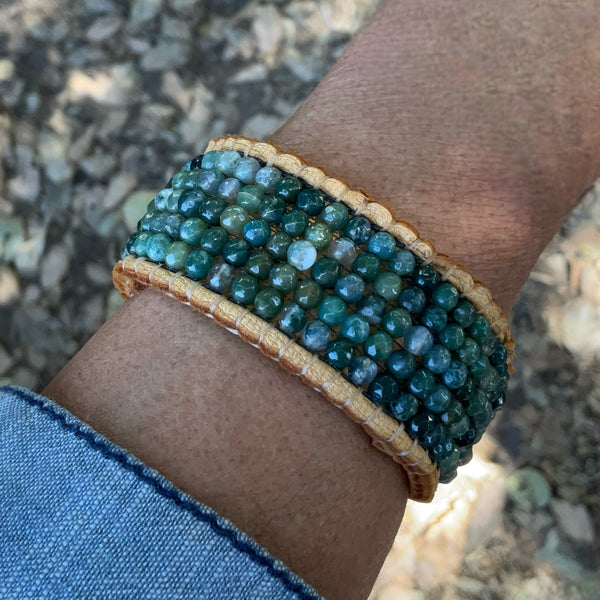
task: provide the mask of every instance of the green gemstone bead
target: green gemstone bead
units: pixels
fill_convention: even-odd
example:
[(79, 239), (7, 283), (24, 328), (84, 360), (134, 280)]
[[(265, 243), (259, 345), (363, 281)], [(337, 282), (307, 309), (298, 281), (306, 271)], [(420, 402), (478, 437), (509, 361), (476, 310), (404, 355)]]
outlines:
[(222, 253), (222, 251), (229, 238), (227, 231), (220, 227), (211, 227), (202, 234), (200, 243), (202, 248), (210, 254), (214, 256)]
[(290, 292), (295, 288), (298, 278), (298, 273), (296, 269), (287, 263), (279, 264), (272, 267), (269, 276), (269, 281), (273, 287), (284, 292)]
[(461, 403), (454, 399), (450, 403), (448, 406), (438, 417), (440, 421), (443, 425), (447, 427), (461, 420), (465, 415), (465, 413)]
[(154, 262), (163, 262), (165, 258), (166, 248), (173, 240), (166, 234), (159, 233), (151, 236), (146, 245), (147, 257)]
[(202, 219), (195, 217), (187, 219), (180, 225), (179, 236), (182, 241), (192, 246), (199, 246), (202, 234), (207, 230), (208, 226)]
[(395, 398), (400, 390), (397, 381), (389, 375), (382, 374), (377, 376), (376, 376), (369, 386), (368, 390), (369, 398), (377, 405), (386, 404)]
[(253, 214), (258, 212), (259, 207), (265, 198), (265, 192), (260, 186), (253, 184), (251, 185), (243, 186), (238, 193), (236, 201), (238, 205), (245, 209), (249, 213)]
[(328, 296), (319, 303), (318, 310), (318, 318), (330, 326), (340, 325), (347, 315), (347, 305), (342, 299), (336, 296)]
[(472, 324), (469, 326), (468, 331), (470, 335), (476, 342), (481, 343), (485, 341), (494, 335), (491, 329), (490, 325), (483, 315), (476, 315), (473, 320)]
[(302, 332), (302, 342), (307, 348), (313, 351), (318, 351), (325, 350), (331, 339), (331, 330), (326, 324), (319, 320), (315, 320), (308, 323)]
[(421, 323), (434, 332), (439, 332), (444, 329), (448, 321), (448, 315), (444, 310), (437, 306), (427, 306), (421, 313), (419, 317)]
[(365, 216), (358, 216), (351, 219), (350, 220), (344, 230), (346, 236), (357, 244), (365, 244), (369, 239), (371, 232), (371, 223)]
[(284, 306), (284, 307), (279, 315), (279, 326), (282, 331), (288, 335), (291, 335), (300, 331), (304, 328), (307, 322), (306, 312), (295, 303), (291, 303)]
[(470, 421), (468, 416), (465, 413), (461, 418), (452, 424), (448, 425), (447, 430), (449, 436), (453, 438), (459, 438), (466, 434), (470, 427)]
[(389, 408), (392, 415), (399, 421), (405, 421), (413, 417), (417, 412), (419, 403), (416, 397), (406, 392), (400, 392), (400, 394), (394, 399), (390, 401)]
[(266, 319), (270, 319), (278, 315), (283, 307), (283, 298), (281, 294), (278, 290), (271, 288), (265, 288), (258, 292), (254, 300), (254, 309), (259, 316)]
[(466, 411), (469, 416), (472, 416), (478, 413), (485, 411), (487, 403), (488, 403), (486, 395), (479, 387), (469, 396), (468, 403), (466, 406)]
[(410, 314), (404, 308), (395, 308), (386, 312), (383, 317), (382, 324), (383, 327), (392, 337), (397, 338), (403, 337), (412, 327), (412, 320)]
[(137, 231), (151, 231), (151, 224), (155, 216), (155, 213), (150, 213), (146, 212), (138, 222), (137, 227)]
[(238, 161), (233, 173), (233, 176), (245, 184), (250, 184), (254, 183), (255, 176), (261, 167), (260, 163), (255, 158), (247, 156), (242, 158)]
[(284, 232), (273, 233), (267, 242), (266, 248), (274, 257), (280, 260), (287, 260), (287, 252), (288, 248), (292, 242), (292, 239), (290, 235)]
[(192, 249), (188, 244), (180, 241), (175, 241), (168, 245), (165, 251), (165, 256), (164, 263), (170, 268), (176, 270), (183, 269), (186, 260)]
[(473, 364), (480, 357), (481, 353), (479, 346), (471, 337), (466, 337), (463, 344), (459, 349), (457, 353), (460, 360), (468, 366)]
[(447, 311), (453, 310), (457, 305), (459, 298), (459, 292), (451, 283), (441, 283), (433, 292), (432, 297), (432, 301), (438, 306)]
[(335, 259), (328, 257), (322, 257), (316, 261), (311, 270), (311, 277), (324, 288), (330, 288), (334, 287), (340, 275), (341, 271), (339, 263)]
[(180, 228), (185, 220), (184, 216), (180, 214), (170, 214), (165, 218), (164, 229), (164, 233), (166, 233), (172, 237), (175, 238), (179, 237)]
[(364, 344), (364, 350), (366, 355), (376, 361), (385, 360), (391, 355), (393, 348), (393, 339), (385, 332), (379, 331), (368, 337)]
[(150, 227), (150, 231), (157, 233), (165, 233), (167, 218), (170, 214), (163, 212), (158, 213), (154, 213), (149, 223)]
[(435, 388), (424, 400), (425, 406), (432, 412), (437, 414), (442, 413), (448, 408), (453, 398), (449, 389), (444, 384), (438, 384)]
[(396, 299), (402, 290), (402, 280), (397, 274), (389, 272), (381, 273), (375, 278), (374, 283), (375, 291), (387, 301), (392, 301)]
[(343, 230), (346, 226), (349, 220), (349, 212), (347, 207), (343, 204), (337, 202), (326, 205), (319, 216), (320, 220), (328, 226), (331, 231)]
[(134, 243), (134, 253), (138, 256), (144, 257), (147, 256), (147, 245), (153, 234), (149, 232), (143, 232), (138, 234), (136, 239)]
[(464, 328), (468, 328), (473, 322), (477, 314), (475, 307), (469, 302), (465, 300), (461, 300), (457, 305), (453, 312), (453, 316), (455, 321)]
[(361, 253), (356, 258), (352, 264), (352, 271), (363, 278), (366, 281), (372, 281), (381, 273), (381, 264), (380, 259), (373, 254), (369, 253)]
[(201, 249), (194, 250), (188, 255), (184, 264), (185, 271), (187, 276), (194, 280), (204, 279), (207, 275), (213, 265), (213, 259), (209, 253)]
[(423, 290), (414, 286), (406, 286), (400, 293), (398, 297), (398, 305), (408, 310), (411, 314), (418, 315), (423, 311), (426, 303), (426, 296)]
[(231, 150), (220, 152), (218, 157), (214, 163), (214, 167), (218, 168), (224, 175), (228, 177), (232, 177), (238, 164), (241, 159), (240, 155), (237, 151)]
[(180, 195), (178, 202), (178, 211), (186, 217), (198, 217), (199, 215), (200, 208), (205, 199), (204, 193), (200, 191), (187, 191)]
[(388, 265), (388, 269), (400, 276), (404, 276), (411, 275), (415, 267), (415, 258), (413, 253), (405, 249), (397, 250), (389, 261)]
[(320, 190), (309, 188), (301, 191), (297, 196), (296, 203), (297, 208), (305, 211), (310, 216), (317, 216), (323, 209), (325, 204), (324, 195)]
[(358, 302), (363, 296), (365, 288), (365, 283), (358, 275), (351, 273), (340, 276), (335, 285), (335, 293), (347, 302), (352, 303)]
[(229, 204), (236, 204), (237, 196), (242, 186), (241, 182), (234, 178), (227, 178), (220, 184), (218, 189), (217, 196), (223, 199)]
[(275, 196), (268, 196), (260, 205), (258, 211), (261, 218), (262, 219), (270, 223), (280, 223), (286, 211), (287, 207), (286, 203), (282, 199)]
[(422, 400), (424, 400), (435, 390), (436, 384), (435, 378), (428, 370), (422, 369), (418, 369), (410, 379), (409, 382), (409, 390), (413, 395)]
[(333, 237), (331, 232), (325, 223), (317, 222), (307, 226), (304, 235), (305, 240), (309, 241), (314, 245), (317, 250), (322, 250), (328, 247), (332, 241)]
[(155, 210), (160, 211), (167, 211), (167, 200), (173, 193), (173, 189), (162, 189), (155, 197), (154, 202), (154, 206)]
[(416, 363), (414, 356), (405, 350), (399, 350), (392, 353), (388, 358), (386, 362), (387, 367), (397, 379), (408, 379), (415, 373)]
[(231, 238), (225, 245), (222, 251), (223, 259), (227, 262), (235, 266), (243, 266), (248, 259), (250, 251), (250, 246), (245, 240), (238, 238)]
[(213, 150), (208, 152), (207, 152), (202, 156), (201, 165), (202, 169), (210, 169), (218, 167), (220, 161), (222, 156), (223, 152), (218, 150)]
[(260, 288), (258, 280), (250, 275), (246, 274), (239, 275), (233, 280), (230, 291), (232, 298), (237, 302), (243, 304), (252, 304)]
[(448, 324), (439, 334), (439, 341), (450, 350), (458, 350), (463, 344), (465, 340), (465, 334), (463, 328), (456, 324)]
[(476, 380), (480, 380), (489, 369), (492, 368), (486, 356), (481, 356), (470, 365), (469, 369), (472, 374)]
[(193, 190), (196, 178), (198, 171), (179, 171), (173, 175), (171, 182), (172, 190)]
[(494, 352), (490, 355), (489, 359), (492, 365), (497, 366), (503, 365), (506, 363), (508, 355), (506, 348), (503, 344), (498, 344), (495, 349)]
[(344, 337), (355, 343), (364, 343), (367, 339), (369, 337), (370, 327), (369, 323), (363, 318), (355, 314), (351, 314), (344, 319), (341, 325), (341, 332)]
[(421, 265), (414, 269), (411, 279), (413, 283), (429, 294), (438, 286), (440, 279), (439, 273), (430, 265)]
[(330, 343), (327, 348), (325, 354), (325, 360), (335, 368), (340, 369), (348, 368), (354, 356), (353, 350), (354, 346), (349, 340), (339, 339)]
[(221, 226), (230, 234), (236, 235), (241, 233), (245, 225), (249, 222), (250, 218), (247, 211), (240, 206), (234, 205), (225, 208), (221, 214), (220, 221)]
[(280, 170), (274, 167), (265, 166), (258, 170), (255, 177), (255, 182), (262, 187), (268, 192), (273, 192), (277, 183), (282, 179), (282, 174)]
[(267, 278), (273, 265), (273, 260), (270, 254), (263, 250), (252, 253), (246, 263), (245, 268), (249, 273), (261, 280), (263, 280)]
[(221, 261), (213, 265), (208, 274), (206, 280), (207, 285), (218, 292), (223, 293), (229, 290), (235, 277), (236, 271), (235, 267), (230, 264)]
[[(196, 189), (201, 189), (204, 193), (212, 195), (217, 195), (220, 184), (224, 181), (224, 176), (218, 169), (205, 169), (197, 174), (193, 182), (193, 187)], [(191, 176), (196, 172), (192, 171), (189, 176)]]
[(309, 279), (306, 279), (299, 282), (296, 287), (294, 293), (294, 300), (302, 307), (309, 310), (315, 308), (321, 301), (323, 294), (321, 286), (317, 283)]
[(262, 219), (253, 219), (245, 224), (242, 230), (242, 234), (245, 240), (255, 247), (262, 246), (267, 243), (268, 240), (271, 235), (271, 230), (268, 222)]
[(494, 367), (490, 367), (479, 379), (479, 384), (484, 391), (488, 394), (494, 393), (499, 387), (501, 382), (500, 376)]
[(286, 203), (290, 204), (295, 202), (299, 194), (304, 188), (300, 180), (295, 177), (288, 176), (281, 179), (276, 183), (274, 190), (275, 195), (284, 200)]
[(309, 221), (308, 216), (305, 212), (298, 209), (293, 209), (288, 212), (282, 217), (281, 222), (282, 229), (289, 234), (296, 237), (302, 235), (306, 228)]
[(368, 247), (369, 251), (380, 258), (385, 260), (393, 258), (396, 250), (396, 240), (392, 235), (386, 232), (378, 232), (372, 235), (371, 235), (368, 241)]
[(221, 214), (228, 204), (221, 198), (208, 197), (201, 205), (199, 212), (200, 217), (207, 223), (210, 225), (216, 225), (219, 223)]

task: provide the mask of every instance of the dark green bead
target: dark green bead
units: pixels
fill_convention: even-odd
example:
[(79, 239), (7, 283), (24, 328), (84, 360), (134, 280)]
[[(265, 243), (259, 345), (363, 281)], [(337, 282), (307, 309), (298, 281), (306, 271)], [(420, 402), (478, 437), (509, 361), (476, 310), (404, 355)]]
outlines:
[(445, 328), (448, 319), (446, 311), (437, 306), (427, 306), (421, 313), (419, 317), (421, 323), (434, 332), (440, 332)]
[(147, 212), (153, 212), (157, 210), (156, 207), (155, 202), (156, 201), (152, 200), (147, 204), (146, 211)]
[(459, 292), (451, 283), (441, 283), (433, 292), (432, 297), (432, 301), (441, 308), (447, 311), (454, 309), (457, 305), (459, 298)]
[(269, 281), (273, 287), (284, 292), (290, 292), (295, 288), (298, 278), (298, 273), (296, 269), (287, 263), (274, 265), (272, 268), (269, 275)]
[(250, 275), (246, 274), (240, 274), (232, 281), (230, 293), (233, 299), (237, 302), (243, 304), (252, 304), (260, 288), (258, 280)]
[(234, 178), (230, 177), (225, 179), (219, 186), (217, 193), (218, 196), (230, 204), (234, 204), (237, 200), (237, 196), (242, 187), (241, 182)]
[(179, 232), (179, 238), (184, 242), (192, 246), (196, 246), (200, 244), (201, 237), (203, 233), (209, 226), (201, 219), (196, 217), (186, 219), (181, 225)]
[(262, 246), (266, 244), (271, 235), (271, 230), (268, 222), (262, 219), (253, 219), (244, 225), (242, 232), (242, 237), (254, 247)]
[(344, 230), (346, 236), (358, 244), (366, 244), (371, 234), (371, 225), (369, 220), (362, 216), (357, 216), (350, 220)]
[(417, 398), (411, 394), (406, 392), (400, 392), (397, 397), (389, 402), (389, 408), (392, 415), (399, 421), (406, 421), (412, 418), (417, 412), (419, 404)]
[(374, 289), (379, 295), (389, 302), (391, 302), (397, 299), (402, 289), (402, 280), (397, 274), (389, 272), (385, 272), (377, 275), (374, 281)]
[(469, 301), (465, 300), (460, 300), (453, 312), (453, 316), (455, 321), (464, 328), (466, 328), (470, 326), (477, 315), (477, 312), (475, 308)]
[(296, 206), (305, 212), (310, 216), (317, 216), (323, 209), (325, 204), (324, 199), (324, 195), (320, 190), (309, 188), (301, 191), (298, 195), (296, 201)]
[(168, 268), (176, 270), (183, 269), (185, 262), (192, 249), (188, 244), (180, 241), (175, 241), (168, 245), (165, 250), (165, 256), (164, 261)]
[(143, 232), (138, 234), (136, 239), (134, 243), (134, 253), (138, 256), (145, 257), (147, 254), (147, 245), (153, 234), (149, 232)]
[(449, 368), (452, 359), (450, 351), (442, 345), (436, 344), (432, 348), (424, 357), (424, 364), (433, 374), (442, 374)]
[(250, 213), (257, 213), (259, 208), (265, 197), (265, 192), (260, 186), (254, 184), (243, 186), (238, 193), (236, 202)]
[(506, 348), (503, 344), (498, 344), (495, 349), (493, 353), (489, 357), (490, 363), (495, 366), (497, 366), (505, 364), (508, 356)]
[(275, 195), (282, 199), (289, 204), (295, 202), (299, 194), (304, 188), (304, 187), (299, 179), (295, 177), (288, 176), (279, 180), (275, 186), (274, 191)]
[(340, 275), (341, 271), (339, 263), (335, 259), (328, 257), (322, 257), (316, 261), (311, 270), (311, 277), (324, 288), (330, 288), (334, 287)]
[(221, 215), (227, 204), (224, 199), (219, 198), (209, 197), (202, 203), (199, 212), (200, 217), (207, 223), (210, 225), (215, 225), (219, 224)]
[(199, 249), (194, 249), (187, 257), (184, 265), (185, 271), (187, 276), (194, 280), (204, 279), (207, 275), (213, 265), (213, 258), (205, 250)]
[[(489, 402), (487, 402), (485, 407), (483, 411), (479, 412), (472, 416), (472, 421), (476, 429), (479, 438), (482, 435), (494, 416), (494, 412)], [(478, 439), (476, 436), (474, 443), (477, 443)]]
[(174, 190), (172, 194), (166, 198), (166, 211), (173, 213), (177, 213), (179, 210), (179, 201), (181, 197), (185, 192), (185, 190)]
[(497, 346), (500, 342), (493, 332), (487, 337), (480, 341), (479, 345), (481, 350), (481, 353), (487, 356), (491, 355), (494, 351)]
[(456, 440), (464, 439), (463, 436), (467, 435), (470, 428), (470, 419), (465, 413), (461, 418), (447, 426), (448, 435)]
[(366, 341), (369, 335), (370, 327), (367, 321), (361, 317), (355, 314), (351, 314), (344, 319), (341, 325), (341, 334), (346, 338), (355, 343), (362, 343)]
[(224, 176), (218, 169), (205, 169), (198, 174), (194, 183), (194, 188), (198, 188), (207, 194), (216, 195), (219, 187), (224, 180)]
[(364, 344), (364, 351), (366, 355), (376, 361), (386, 360), (391, 355), (393, 347), (393, 342), (391, 337), (386, 333), (382, 331), (376, 332), (367, 339)]
[(317, 283), (309, 279), (306, 279), (299, 282), (296, 287), (294, 293), (294, 299), (299, 305), (305, 309), (313, 309), (319, 304), (322, 298), (323, 294), (321, 286)]
[(478, 315), (474, 317), (472, 324), (471, 324), (468, 329), (469, 334), (476, 342), (480, 343), (490, 337), (494, 335), (491, 329), (490, 325), (483, 315)]
[(122, 251), (121, 258), (125, 258), (128, 255), (135, 254), (135, 242), (139, 234), (138, 233), (134, 233), (129, 236), (124, 245)]
[(440, 280), (440, 275), (431, 265), (422, 265), (415, 268), (412, 275), (412, 282), (417, 286), (424, 290), (427, 294), (431, 294), (438, 285)]
[(306, 325), (302, 332), (302, 342), (309, 350), (316, 351), (325, 350), (328, 344), (330, 343), (332, 335), (330, 328), (326, 324), (319, 320), (314, 320)]
[(463, 344), (465, 340), (465, 334), (463, 328), (456, 324), (448, 324), (438, 335), (439, 341), (450, 350), (458, 350)]
[(465, 415), (465, 413), (461, 403), (454, 399), (453, 399), (447, 407), (438, 417), (441, 423), (447, 427), (457, 422), (462, 419)]
[(388, 269), (401, 276), (411, 275), (415, 267), (415, 257), (413, 253), (406, 249), (402, 249), (396, 251), (388, 263)]
[[(430, 438), (436, 433), (438, 426), (441, 426), (438, 420), (432, 415), (426, 412), (422, 412), (415, 415), (410, 421), (408, 430), (412, 437), (417, 437), (421, 443), (427, 447), (435, 445), (435, 444), (430, 443), (426, 445), (423, 440), (427, 439), (428, 442), (435, 441)], [(435, 442), (438, 443), (443, 440), (436, 439)]]
[(271, 288), (265, 288), (258, 292), (254, 300), (254, 307), (257, 314), (261, 317), (267, 319), (275, 317), (281, 310), (283, 306), (283, 298), (281, 294), (278, 290)]
[(295, 237), (302, 235), (308, 224), (309, 220), (307, 215), (305, 212), (298, 209), (293, 209), (286, 213), (281, 220), (282, 229), (287, 233)]
[(453, 435), (450, 431), (449, 427), (449, 434), (453, 436), (455, 442), (458, 447), (468, 447), (472, 446), (477, 436), (477, 434), (474, 427), (472, 427), (469, 420), (467, 416), (465, 416), (467, 423), (464, 433)]
[(412, 376), (409, 381), (409, 391), (418, 398), (424, 400), (435, 390), (436, 382), (434, 377), (427, 369), (418, 369)]
[(391, 376), (383, 374), (376, 376), (374, 380), (370, 383), (368, 390), (368, 394), (371, 400), (376, 404), (385, 404), (391, 401), (397, 396), (399, 389), (397, 381)]
[(263, 280), (267, 278), (273, 265), (273, 260), (270, 254), (262, 249), (251, 254), (246, 263), (245, 268), (249, 273), (261, 280)]
[(474, 415), (485, 410), (488, 402), (485, 394), (482, 389), (478, 388), (470, 395), (468, 403), (466, 406), (466, 411), (468, 415), (472, 417)]
[(463, 344), (458, 351), (457, 354), (460, 360), (468, 366), (471, 365), (480, 357), (481, 353), (479, 346), (472, 338), (466, 337)]
[(307, 322), (306, 312), (295, 303), (289, 303), (284, 307), (279, 315), (279, 326), (282, 331), (288, 335), (291, 335), (300, 331), (304, 328)]
[(213, 265), (208, 274), (206, 279), (207, 285), (217, 292), (223, 293), (229, 290), (235, 277), (236, 271), (235, 267), (227, 263), (221, 261)]
[(250, 184), (254, 183), (255, 176), (261, 167), (260, 163), (253, 157), (248, 156), (240, 158), (235, 167), (233, 174), (233, 176), (245, 184)]
[(381, 296), (374, 294), (368, 294), (370, 295), (363, 296), (356, 306), (356, 313), (366, 319), (371, 324), (377, 324), (381, 323), (386, 307), (387, 306), (385, 301)]
[(444, 385), (438, 384), (432, 392), (424, 399), (424, 403), (427, 408), (434, 413), (443, 413), (449, 406), (453, 398), (449, 389)]
[(184, 216), (180, 214), (169, 214), (165, 220), (164, 228), (163, 232), (174, 238), (178, 238), (181, 226), (185, 220)]
[(469, 369), (472, 374), (476, 380), (480, 380), (489, 369), (492, 368), (488, 359), (484, 356), (480, 356), (479, 358), (470, 365)]
[(205, 199), (204, 193), (200, 191), (187, 191), (180, 195), (178, 202), (178, 210), (186, 217), (198, 217), (201, 206)]
[(220, 224), (228, 233), (236, 235), (241, 233), (245, 225), (249, 222), (250, 218), (247, 211), (239, 205), (230, 205), (223, 210), (220, 217)]
[(339, 202), (333, 202), (335, 203), (328, 204), (322, 211), (319, 217), (321, 221), (327, 225), (331, 231), (343, 230), (346, 226), (349, 220), (349, 215), (348, 208), (343, 204)]
[(222, 252), (223, 258), (226, 262), (239, 267), (245, 265), (250, 253), (250, 246), (245, 240), (238, 238), (232, 238), (224, 245)]
[(361, 299), (364, 293), (365, 287), (364, 281), (356, 274), (345, 274), (338, 279), (335, 285), (335, 293), (347, 302), (352, 303), (356, 302)]
[(416, 325), (407, 332), (404, 337), (404, 345), (405, 349), (414, 355), (419, 356), (425, 355), (433, 348), (434, 339), (430, 331), (425, 327), (418, 325)]
[(286, 212), (287, 207), (284, 200), (275, 196), (268, 196), (260, 205), (258, 211), (261, 218), (269, 223), (279, 223)]
[(458, 447), (458, 448), (460, 455), (459, 466), (463, 466), (467, 464), (472, 460), (473, 454), (472, 448), (470, 448)]
[(223, 248), (229, 239), (228, 233), (222, 227), (211, 227), (202, 234), (200, 243), (203, 250), (214, 256), (222, 253)]
[(473, 393), (477, 386), (473, 377), (468, 374), (464, 384), (460, 387), (455, 389), (454, 394), (461, 402), (466, 403), (471, 394)]
[(386, 232), (378, 232), (372, 235), (371, 235), (368, 241), (368, 250), (372, 253), (380, 258), (385, 260), (393, 258), (396, 250), (396, 240), (392, 235)]
[[(437, 445), (432, 448), (432, 452), (440, 470), (440, 477), (444, 476), (446, 478), (454, 478), (460, 459), (460, 453), (454, 442), (450, 441), (449, 445), (446, 443)], [(439, 456), (434, 452), (436, 448), (442, 449), (443, 455)]]
[(284, 232), (277, 232), (272, 234), (267, 242), (266, 248), (274, 257), (280, 260), (286, 260), (288, 247), (292, 243), (292, 239), (290, 235)]
[(437, 421), (434, 428), (432, 430), (425, 433), (419, 438), (420, 444), (426, 448), (431, 448), (438, 444), (443, 444), (447, 438), (446, 430), (443, 425)]
[(228, 177), (232, 177), (237, 165), (241, 159), (239, 152), (232, 150), (220, 152), (212, 166), (214, 168), (218, 168), (222, 173)]
[(388, 368), (397, 379), (408, 379), (415, 373), (416, 363), (413, 355), (404, 350), (399, 350), (392, 353), (387, 359), (386, 364)]
[(396, 338), (403, 337), (412, 327), (412, 320), (410, 314), (404, 308), (393, 308), (385, 313), (383, 317), (382, 326), (392, 337)]
[(280, 181), (282, 177), (281, 171), (275, 167), (265, 166), (258, 170), (255, 176), (255, 182), (262, 187), (268, 192), (273, 192), (278, 181)]
[(502, 378), (507, 377), (508, 377), (509, 374), (508, 369), (508, 365), (505, 363), (498, 365), (495, 367), (497, 371)]
[(371, 359), (365, 356), (359, 356), (353, 359), (348, 369), (348, 372), (352, 382), (358, 386), (368, 385), (376, 377), (378, 370), (377, 364)]
[(484, 391), (489, 394), (494, 392), (498, 388), (500, 384), (500, 376), (494, 367), (490, 367), (479, 379), (479, 384)]
[(411, 314), (415, 315), (420, 313), (424, 309), (426, 301), (426, 296), (422, 289), (410, 285), (401, 291), (398, 297), (398, 306), (399, 306), (405, 309)]
[(314, 245), (317, 250), (323, 250), (329, 246), (333, 239), (332, 233), (324, 223), (320, 222), (316, 222), (307, 226), (303, 236), (305, 240), (309, 241)]
[(340, 325), (347, 315), (347, 305), (341, 298), (332, 295), (324, 298), (319, 304), (318, 309), (318, 318), (330, 326)]
[(167, 199), (173, 194), (173, 190), (169, 189), (163, 189), (155, 196), (154, 203), (155, 210), (160, 211), (167, 211)]
[(137, 231), (151, 231), (151, 224), (154, 217), (156, 213), (152, 213), (146, 212), (139, 221), (137, 225)]
[(169, 214), (163, 212), (161, 213), (155, 213), (152, 217), (150, 221), (150, 231), (157, 233), (165, 233), (166, 225)]
[(343, 369), (349, 366), (353, 358), (353, 344), (349, 340), (339, 339), (330, 343), (327, 347), (325, 354), (325, 360), (336, 369)]
[(173, 240), (166, 234), (159, 233), (151, 236), (147, 243), (146, 250), (148, 258), (155, 262), (163, 262), (165, 258), (166, 250), (168, 246)]
[(202, 172), (199, 170), (192, 171), (180, 171), (174, 174), (171, 180), (171, 185), (173, 190), (193, 190), (195, 185), (197, 181), (197, 177)]
[(380, 274), (381, 268), (381, 263), (379, 258), (370, 253), (361, 253), (356, 258), (352, 264), (352, 271), (363, 278), (366, 281), (373, 281), (378, 274)]
[(463, 386), (467, 380), (468, 374), (467, 367), (462, 363), (453, 360), (450, 366), (443, 375), (443, 382), (449, 389), (455, 390)]

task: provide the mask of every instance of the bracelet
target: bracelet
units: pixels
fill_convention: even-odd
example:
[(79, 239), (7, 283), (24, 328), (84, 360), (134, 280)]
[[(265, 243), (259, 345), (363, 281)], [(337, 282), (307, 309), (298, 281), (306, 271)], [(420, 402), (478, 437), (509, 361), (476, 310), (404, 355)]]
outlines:
[(506, 318), (486, 287), (470, 275), (467, 269), (440, 253), (407, 222), (395, 219), (390, 210), (360, 190), (351, 189), (343, 179), (329, 177), (323, 168), (307, 165), (302, 159), (273, 145), (235, 134), (210, 141), (204, 154), (188, 162), (155, 197), (124, 246), (122, 256), (113, 269), (113, 281), (124, 299), (150, 285), (195, 308), (253, 345), (322, 394), (366, 431), (375, 447), (391, 456), (407, 472), (410, 499), (430, 502), (439, 482), (446, 483), (455, 478), (458, 466), (470, 461), (473, 447), (503, 403), (515, 347)]

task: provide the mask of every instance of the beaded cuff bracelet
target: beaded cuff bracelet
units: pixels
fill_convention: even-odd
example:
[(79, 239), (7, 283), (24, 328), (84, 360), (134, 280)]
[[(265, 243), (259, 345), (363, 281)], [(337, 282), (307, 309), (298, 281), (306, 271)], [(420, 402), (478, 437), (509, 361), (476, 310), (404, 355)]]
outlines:
[(113, 282), (125, 298), (150, 285), (208, 315), (301, 378), (358, 423), (372, 437), (372, 444), (406, 469), (412, 500), (431, 501), (438, 482), (447, 483), (455, 477), (457, 467), (469, 461), (475, 445), (503, 402), (515, 346), (506, 319), (488, 290), (462, 267), (436, 251), (409, 223), (395, 219), (389, 210), (360, 191), (270, 144), (234, 134), (210, 141), (205, 153), (188, 162), (152, 200), (113, 270)]

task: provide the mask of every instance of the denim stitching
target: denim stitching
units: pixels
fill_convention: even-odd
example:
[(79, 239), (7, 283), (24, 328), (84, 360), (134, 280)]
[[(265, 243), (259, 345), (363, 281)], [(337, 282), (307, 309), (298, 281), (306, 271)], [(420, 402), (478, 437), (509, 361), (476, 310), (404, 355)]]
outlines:
[(68, 423), (64, 415), (56, 413), (52, 405), (47, 406), (41, 401), (33, 397), (29, 397), (22, 391), (11, 386), (6, 386), (10, 391), (48, 415), (62, 426), (84, 440), (93, 448), (100, 451), (102, 455), (110, 459), (114, 459), (126, 469), (151, 486), (162, 496), (174, 501), (176, 505), (189, 511), (198, 518), (208, 523), (217, 534), (227, 538), (235, 548), (245, 553), (256, 563), (267, 568), (270, 574), (280, 580), (287, 589), (298, 594), (304, 600), (321, 600), (321, 596), (312, 594), (303, 590), (301, 584), (291, 581), (288, 573), (279, 571), (270, 557), (261, 556), (248, 542), (238, 539), (235, 532), (229, 530), (218, 523), (216, 517), (210, 514), (205, 514), (195, 505), (180, 497), (176, 491), (167, 489), (163, 484), (143, 472), (143, 466), (129, 462), (128, 457), (122, 454), (118, 454), (102, 440), (96, 440), (90, 432), (82, 431), (81, 426), (75, 423)]

